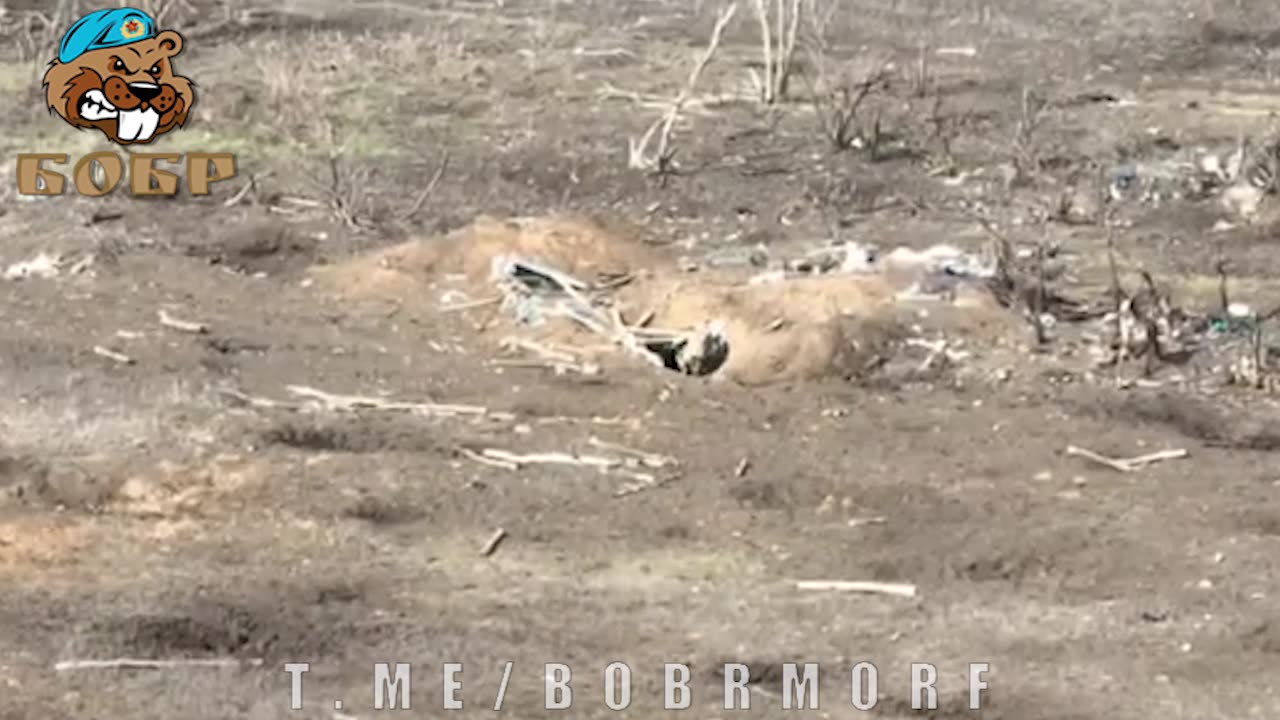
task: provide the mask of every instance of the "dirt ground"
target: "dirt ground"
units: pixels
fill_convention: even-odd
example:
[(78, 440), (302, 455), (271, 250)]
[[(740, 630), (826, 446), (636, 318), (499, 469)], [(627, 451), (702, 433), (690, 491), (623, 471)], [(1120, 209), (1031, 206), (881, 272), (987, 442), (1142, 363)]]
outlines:
[[(1279, 299), (1271, 198), (1250, 222), (1233, 218), (1217, 199), (1115, 200), (1116, 228), (1043, 217), (1102, 168), (1160, 161), (1179, 148), (1228, 146), (1272, 132), (1280, 13), (1262, 3), (996, 0), (968, 3), (826, 2), (801, 26), (797, 73), (787, 96), (769, 108), (752, 97), (751, 71), (761, 72), (759, 28), (749, 3), (740, 6), (673, 133), (675, 173), (628, 168), (628, 140), (640, 137), (684, 84), (722, 8), (710, 2), (339, 3), (290, 0), (269, 5), (175, 3), (166, 19), (189, 38), (180, 67), (200, 88), (192, 123), (155, 143), (156, 151), (235, 151), (240, 173), (205, 197), (18, 198), (10, 172), (0, 189), (0, 270), (47, 252), (63, 258), (55, 276), (0, 279), (0, 718), (374, 718), (374, 663), (412, 663), (413, 715), (441, 713), (443, 662), (462, 662), (462, 712), (490, 714), (506, 662), (514, 663), (502, 713), (517, 719), (565, 714), (543, 708), (544, 662), (573, 668), (574, 717), (607, 717), (601, 674), (615, 660), (633, 668), (631, 717), (662, 717), (662, 663), (690, 664), (694, 718), (782, 716), (782, 662), (821, 662), (821, 707), (809, 715), (1047, 720), (1280, 717), (1280, 513), (1273, 398), (1266, 390), (1190, 383), (1188, 367), (1092, 367), (1085, 322), (1040, 346), (1016, 309), (895, 305), (906, 331), (960, 341), (968, 354), (922, 372), (924, 352), (902, 344), (880, 371), (752, 384), (688, 375), (612, 357), (593, 376), (490, 364), (509, 325), (493, 304), (449, 311), (436, 277), (378, 269), (368, 258), (404, 242), (451, 243), (478, 217), (589, 215), (666, 270), (761, 246), (773, 257), (799, 253), (832, 237), (916, 249), (943, 242), (976, 252), (993, 238), (974, 217), (983, 211), (1019, 246), (1052, 242), (1065, 269), (1055, 288), (1086, 298), (1105, 296), (1110, 233), (1129, 289), (1144, 268), (1188, 310), (1213, 311), (1219, 258), (1228, 262), (1232, 300), (1265, 309)], [(37, 3), (9, 3), (4, 75), (3, 154), (103, 150), (102, 138), (66, 127), (44, 109), (37, 76), (58, 38), (20, 29)], [(676, 459), (647, 485), (585, 466), (525, 464), (514, 469), (474, 459), (481, 450), (590, 453), (592, 438)], [(878, 143), (837, 150), (821, 128), (823, 84), (888, 59), (891, 82), (869, 94), (852, 127)], [(481, 406), (485, 412), (449, 415), (308, 406), (296, 387), (396, 401)], [(61, 661), (119, 658), (261, 660), (238, 667), (54, 670)], [(797, 580), (861, 580), (914, 584), (915, 597), (798, 590)], [(717, 668), (730, 661), (752, 667), (751, 710), (725, 711)], [(1185, 447), (1187, 456), (1123, 473), (1065, 452), (1071, 445), (1116, 458)], [(863, 660), (879, 668), (879, 705), (866, 713), (851, 706), (849, 668)], [(910, 664), (937, 666), (938, 709), (912, 710)], [(290, 710), (288, 662), (308, 662), (303, 710)], [(981, 710), (968, 708), (968, 664), (989, 663)], [(1023, 91), (1048, 101), (1031, 131)], [(207, 326), (201, 334), (161, 324), (158, 313)], [(507, 535), (487, 556), (480, 551), (500, 527)], [(1033, 173), (1006, 182), (1031, 156)]]

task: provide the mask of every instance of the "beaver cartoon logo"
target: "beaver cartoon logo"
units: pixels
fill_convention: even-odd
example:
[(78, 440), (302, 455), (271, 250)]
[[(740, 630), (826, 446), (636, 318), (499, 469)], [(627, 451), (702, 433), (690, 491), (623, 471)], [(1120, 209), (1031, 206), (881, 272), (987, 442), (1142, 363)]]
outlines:
[(139, 10), (127, 7), (95, 11), (81, 18), (71, 27), (61, 41), (56, 60), (51, 62), (44, 76), (44, 88), (49, 109), (75, 128), (99, 130), (115, 143), (122, 145), (145, 144), (185, 123), (195, 101), (194, 82), (176, 73), (172, 62), (184, 49), (184, 37), (172, 30), (157, 31), (151, 17)]

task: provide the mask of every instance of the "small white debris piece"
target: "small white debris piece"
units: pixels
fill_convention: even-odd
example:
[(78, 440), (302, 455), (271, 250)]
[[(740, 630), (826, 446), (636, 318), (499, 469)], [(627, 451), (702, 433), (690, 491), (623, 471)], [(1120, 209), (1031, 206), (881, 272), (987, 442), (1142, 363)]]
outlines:
[(796, 589), (803, 591), (832, 591), (891, 595), (901, 597), (916, 597), (917, 589), (914, 584), (867, 581), (814, 580), (796, 582)]
[(1258, 214), (1265, 193), (1260, 189), (1249, 184), (1238, 184), (1230, 187), (1222, 193), (1221, 200), (1224, 209), (1242, 218), (1248, 219)]
[(6, 268), (3, 277), (7, 280), (19, 280), (31, 278), (40, 278), (45, 279), (55, 277), (60, 273), (61, 257), (42, 252), (35, 257), (28, 260), (15, 263)]
[(1210, 153), (1199, 157), (1199, 167), (1201, 171), (1206, 174), (1213, 175), (1224, 181), (1228, 180), (1228, 174), (1222, 166), (1221, 161), (1218, 155)]
[(918, 251), (907, 247), (898, 247), (886, 255), (881, 262), (885, 267), (895, 267), (902, 270), (914, 270), (926, 274), (941, 274), (979, 278), (987, 278), (994, 277), (996, 269), (994, 265), (987, 267), (971, 254), (953, 246), (941, 244), (932, 246), (922, 251)]

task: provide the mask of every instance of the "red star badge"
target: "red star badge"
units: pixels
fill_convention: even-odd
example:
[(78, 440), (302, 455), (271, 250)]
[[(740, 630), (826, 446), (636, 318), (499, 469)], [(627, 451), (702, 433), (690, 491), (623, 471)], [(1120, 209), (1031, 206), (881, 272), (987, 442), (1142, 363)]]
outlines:
[(120, 27), (120, 34), (125, 38), (130, 40), (141, 37), (144, 33), (145, 29), (139, 21), (132, 19), (123, 23)]

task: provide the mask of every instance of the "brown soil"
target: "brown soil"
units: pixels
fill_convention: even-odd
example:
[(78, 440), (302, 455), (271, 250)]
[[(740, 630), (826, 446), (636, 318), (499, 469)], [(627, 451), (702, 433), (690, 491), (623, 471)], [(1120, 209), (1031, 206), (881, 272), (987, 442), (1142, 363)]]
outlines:
[[(0, 185), (0, 270), (45, 251), (64, 258), (58, 276), (0, 282), (0, 718), (372, 718), (373, 663), (412, 662), (413, 715), (439, 713), (443, 662), (462, 662), (464, 713), (491, 708), (507, 661), (515, 664), (501, 713), (518, 719), (566, 715), (543, 708), (545, 662), (573, 667), (574, 718), (617, 716), (603, 704), (602, 670), (617, 659), (633, 668), (633, 717), (662, 717), (662, 663), (690, 663), (695, 717), (726, 717), (717, 667), (741, 661), (753, 670), (751, 718), (780, 715), (782, 662), (822, 662), (822, 717), (1202, 720), (1280, 717), (1280, 689), (1269, 672), (1280, 652), (1275, 401), (1266, 391), (1228, 387), (1209, 394), (1184, 381), (1222, 374), (1215, 355), (1118, 371), (1091, 367), (1097, 324), (1060, 322), (1039, 348), (1024, 317), (969, 289), (952, 302), (900, 299), (901, 278), (829, 277), (750, 285), (758, 269), (713, 267), (708, 258), (766, 250), (772, 258), (797, 257), (831, 234), (881, 247), (951, 245), (976, 253), (992, 238), (973, 219), (984, 211), (1021, 252), (1040, 242), (1059, 251), (1045, 266), (1054, 289), (1089, 300), (1104, 297), (1109, 279), (1104, 226), (1041, 220), (1067, 190), (1109, 168), (1268, 132), (1276, 10), (1256, 3), (994, 2), (966, 8), (864, 0), (840, 5), (826, 22), (826, 67), (862, 68), (883, 54), (896, 62), (894, 81), (868, 99), (859, 127), (880, 126), (880, 146), (835, 150), (819, 129), (807, 86), (819, 63), (807, 52), (788, 100), (772, 110), (740, 98), (758, 59), (758, 27), (745, 4), (675, 132), (677, 174), (662, 178), (626, 168), (626, 148), (663, 110), (601, 92), (678, 93), (714, 22), (714, 4), (628, 2), (375, 5), (290, 1), (203, 35), (224, 10), (206, 0), (175, 4), (169, 20), (192, 35), (184, 67), (203, 91), (183, 144), (237, 147), (241, 177), (207, 197), (19, 199)], [(1223, 210), (1213, 198), (1114, 202), (1121, 281), (1136, 291), (1143, 268), (1189, 308), (1209, 312), (1217, 301), (1216, 261), (1229, 261), (1232, 301), (1273, 307), (1277, 264), (1269, 215), (1222, 230)], [(722, 322), (731, 352), (721, 371), (701, 378), (654, 367), (569, 324), (519, 328), (497, 303), (447, 309), (493, 297), (492, 259), (515, 251), (593, 282), (633, 275), (610, 293), (625, 320), (678, 331)], [(10, 114), (5, 151), (84, 151), (92, 141), (49, 118), (25, 74), (48, 60), (10, 58), (0, 84)], [(496, 464), (483, 451), (608, 455), (604, 442), (677, 459), (678, 467)], [(595, 375), (492, 363), (515, 334), (596, 359)], [(1049, 101), (1031, 140), (1041, 177), (1007, 186), (1027, 86)], [(53, 670), (67, 659), (261, 659), (241, 668)], [(1183, 447), (1189, 455), (1124, 474), (1064, 452), (1070, 444), (1118, 458)], [(796, 590), (797, 579), (914, 583), (916, 597)], [(880, 705), (868, 714), (850, 706), (848, 669), (863, 659), (879, 666)], [(910, 663), (937, 665), (938, 709), (911, 709)], [(970, 662), (990, 663), (982, 711), (968, 710), (966, 671)], [(309, 662), (303, 710), (290, 712), (287, 662)], [(301, 387), (367, 400), (345, 410), (309, 405)], [(160, 313), (208, 326), (201, 334), (161, 324)], [(448, 171), (416, 202), (448, 148)], [(931, 83), (915, 91), (922, 42)], [(507, 535), (489, 556), (479, 552), (498, 527)], [(442, 415), (424, 404), (482, 407)], [(251, 174), (257, 189), (230, 203)]]

